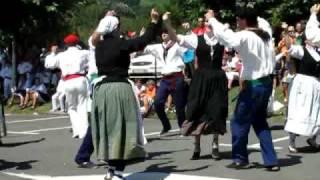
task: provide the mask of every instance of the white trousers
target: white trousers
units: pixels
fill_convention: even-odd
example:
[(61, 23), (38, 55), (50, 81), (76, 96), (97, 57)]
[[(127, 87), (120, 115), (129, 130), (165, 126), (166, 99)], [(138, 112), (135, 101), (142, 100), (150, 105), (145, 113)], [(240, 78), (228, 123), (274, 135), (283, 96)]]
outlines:
[(87, 102), (89, 97), (88, 94), (88, 83), (86, 78), (84, 77), (78, 77), (80, 78), (76, 78), (68, 80), (65, 83), (66, 102), (68, 106), (68, 114), (69, 114), (72, 127), (73, 131), (73, 137), (79, 136), (79, 138), (83, 138), (85, 135), (88, 127)]
[(65, 109), (65, 93), (60, 92), (56, 92), (56, 93), (52, 95), (52, 109), (55, 110), (59, 109), (60, 107), (60, 111), (64, 111)]

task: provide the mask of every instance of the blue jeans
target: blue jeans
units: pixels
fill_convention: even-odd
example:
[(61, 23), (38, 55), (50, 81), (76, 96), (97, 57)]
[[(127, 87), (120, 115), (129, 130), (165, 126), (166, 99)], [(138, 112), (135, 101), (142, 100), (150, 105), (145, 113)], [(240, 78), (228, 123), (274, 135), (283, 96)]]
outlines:
[(248, 156), (247, 146), (248, 142), (248, 135), (250, 130), (251, 124), (260, 142), (260, 145), (265, 166), (272, 166), (278, 164), (277, 159), (272, 140), (270, 129), (266, 119), (267, 115), (267, 108), (269, 97), (272, 91), (272, 83), (271, 79), (260, 84), (255, 84), (255, 85), (248, 83), (245, 84), (245, 88), (240, 92), (238, 100), (234, 114), (231, 124), (232, 138), (232, 157), (234, 162), (249, 163)]
[(185, 119), (185, 109), (187, 98), (187, 88), (183, 77), (178, 77), (173, 80), (162, 79), (160, 82), (160, 85), (157, 91), (155, 102), (155, 109), (158, 116), (162, 124), (164, 129), (171, 129), (171, 126), (168, 118), (165, 112), (165, 104), (170, 93), (172, 96), (174, 104), (176, 108), (176, 112), (179, 128), (182, 124)]

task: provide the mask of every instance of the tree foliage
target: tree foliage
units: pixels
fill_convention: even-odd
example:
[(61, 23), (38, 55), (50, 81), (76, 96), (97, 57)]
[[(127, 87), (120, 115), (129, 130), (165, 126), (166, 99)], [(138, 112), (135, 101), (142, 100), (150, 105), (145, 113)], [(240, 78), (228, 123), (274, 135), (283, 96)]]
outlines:
[(136, 31), (149, 21), (149, 11), (151, 7), (156, 6), (163, 12), (168, 11), (172, 13), (173, 22), (177, 25), (184, 21), (191, 22), (194, 26), (198, 17), (203, 15), (207, 8), (212, 8), (219, 12), (221, 19), (225, 22), (234, 22), (235, 13), (237, 9), (236, 6), (242, 6), (250, 4), (260, 10), (262, 16), (270, 20), (274, 26), (279, 25), (282, 21), (286, 21), (291, 24), (302, 19), (307, 19), (309, 15), (309, 9), (315, 3), (319, 3), (319, 0), (224, 0), (163, 0), (159, 1), (149, 0), (50, 0), (11, 0), (0, 6), (0, 37), (1, 43), (6, 42), (10, 37), (14, 36), (17, 41), (27, 46), (30, 44), (44, 44), (62, 38), (67, 32), (77, 32), (85, 40), (96, 26), (101, 15), (105, 13), (107, 9), (116, 9), (122, 17), (122, 29), (134, 30)]

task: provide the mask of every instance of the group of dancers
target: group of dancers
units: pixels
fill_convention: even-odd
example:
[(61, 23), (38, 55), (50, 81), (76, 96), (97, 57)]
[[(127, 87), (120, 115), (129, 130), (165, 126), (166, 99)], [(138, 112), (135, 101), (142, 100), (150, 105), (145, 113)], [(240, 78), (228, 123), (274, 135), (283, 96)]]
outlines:
[[(162, 60), (165, 64), (162, 70), (162, 77), (156, 93), (155, 103), (155, 110), (163, 126), (160, 136), (168, 133), (171, 129), (171, 125), (165, 113), (165, 104), (167, 97), (171, 94), (175, 104), (178, 123), (182, 134), (186, 136), (194, 136), (194, 151), (191, 160), (199, 159), (201, 151), (200, 144), (201, 135), (213, 134), (212, 147), (212, 158), (220, 160), (218, 136), (226, 133), (226, 122), (228, 114), (228, 90), (227, 77), (221, 67), (223, 54), (225, 47), (232, 48), (238, 53), (242, 60), (243, 65), (240, 77), (241, 88), (231, 122), (232, 146), (232, 162), (227, 168), (242, 169), (250, 167), (247, 148), (249, 131), (252, 126), (260, 142), (262, 156), (266, 170), (271, 171), (279, 171), (280, 169), (267, 120), (267, 109), (269, 98), (272, 92), (272, 81), (270, 77), (275, 66), (275, 57), (272, 41), (272, 30), (270, 24), (264, 19), (258, 16), (257, 10), (249, 7), (243, 7), (238, 10), (237, 17), (237, 25), (238, 31), (234, 32), (219, 21), (215, 11), (209, 9), (204, 16), (207, 26), (206, 31), (201, 36), (194, 33), (186, 35), (177, 35), (170, 21), (170, 12), (164, 13), (161, 18), (157, 9), (152, 9), (150, 13), (151, 22), (142, 36), (131, 39), (120, 39), (119, 19), (115, 11), (108, 11), (89, 40), (90, 50), (80, 50), (76, 46), (80, 39), (75, 35), (69, 35), (64, 40), (69, 49), (46, 59), (45, 66), (49, 68), (60, 68), (65, 85), (65, 91), (74, 137), (84, 138), (83, 142), (76, 157), (76, 162), (83, 167), (91, 165), (90, 156), (94, 151), (99, 161), (107, 162), (108, 168), (105, 180), (118, 179), (124, 179), (121, 173), (132, 159), (145, 159), (146, 152), (143, 146), (147, 142), (144, 136), (143, 121), (140, 112), (140, 107), (133, 83), (129, 78), (128, 72), (131, 53), (145, 49)], [(320, 119), (320, 56), (319, 52), (320, 44), (320, 33), (319, 24), (320, 4), (316, 4), (311, 9), (311, 15), (305, 31), (306, 45), (297, 47), (290, 44), (289, 54), (302, 60), (290, 88), (288, 115), (285, 130), (290, 133), (290, 138), (293, 142), (297, 134), (311, 137), (307, 142), (312, 146), (317, 146), (315, 138), (319, 131)], [(196, 69), (188, 88), (184, 80), (182, 54), (189, 49), (195, 50), (196, 60)], [(154, 41), (161, 33), (162, 44), (147, 46)], [(290, 144), (290, 148), (295, 148), (295, 144)]]

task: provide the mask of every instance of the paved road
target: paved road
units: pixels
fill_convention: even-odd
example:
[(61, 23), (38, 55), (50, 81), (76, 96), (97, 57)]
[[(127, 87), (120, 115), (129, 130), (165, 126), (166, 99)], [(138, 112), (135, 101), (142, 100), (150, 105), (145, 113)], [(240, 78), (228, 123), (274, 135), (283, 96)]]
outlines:
[[(210, 179), (215, 180), (232, 180), (236, 179), (247, 180), (268, 180), (272, 179), (295, 180), (319, 180), (318, 174), (320, 162), (320, 158), (318, 153), (311, 150), (305, 142), (305, 138), (301, 137), (297, 139), (297, 145), (300, 147), (301, 153), (293, 154), (289, 154), (287, 149), (288, 139), (287, 135), (282, 129), (282, 124), (272, 124), (274, 129), (272, 132), (281, 167), (281, 172), (268, 172), (258, 166), (255, 168), (247, 170), (234, 170), (224, 167), (231, 162), (231, 140), (230, 133), (228, 133), (220, 139), (220, 147), (223, 159), (219, 161), (215, 161), (210, 158), (210, 154), (211, 136), (205, 136), (202, 140), (202, 155), (201, 160), (193, 161), (189, 160), (192, 153), (192, 143), (191, 138), (174, 135), (167, 137), (159, 138), (157, 135), (161, 128), (159, 121), (155, 119), (145, 119), (145, 129), (149, 143), (146, 146), (149, 156), (147, 161), (131, 165), (126, 168), (126, 174), (129, 180), (158, 180), (162, 179), (171, 180), (192, 180), (205, 180)], [(40, 180), (55, 179), (66, 180), (79, 180), (83, 179), (90, 180), (102, 179), (106, 169), (102, 167), (94, 169), (81, 169), (76, 166), (73, 161), (74, 156), (82, 140), (72, 138), (69, 131), (70, 123), (66, 116), (47, 115), (29, 116), (19, 116), (9, 115), (7, 119), (9, 135), (2, 140), (6, 144), (0, 148), (0, 180), (7, 180), (33, 179)], [(252, 132), (249, 139), (250, 158), (251, 162), (261, 163), (261, 156), (258, 141)], [(176, 121), (171, 121), (172, 125), (176, 128)]]

